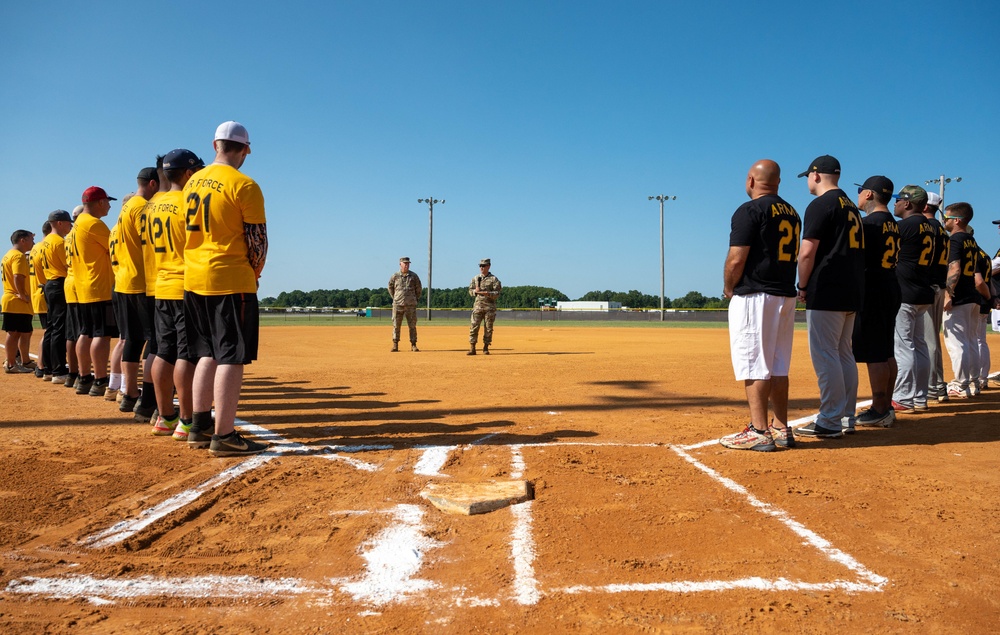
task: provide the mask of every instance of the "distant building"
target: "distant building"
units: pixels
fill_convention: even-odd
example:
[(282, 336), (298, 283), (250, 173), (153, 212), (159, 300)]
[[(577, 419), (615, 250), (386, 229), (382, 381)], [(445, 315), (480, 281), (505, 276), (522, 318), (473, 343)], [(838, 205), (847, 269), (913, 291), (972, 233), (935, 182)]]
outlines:
[(623, 305), (619, 302), (597, 301), (568, 301), (564, 302), (560, 301), (556, 305), (557, 310), (562, 311), (596, 311), (607, 312), (610, 310), (621, 310)]

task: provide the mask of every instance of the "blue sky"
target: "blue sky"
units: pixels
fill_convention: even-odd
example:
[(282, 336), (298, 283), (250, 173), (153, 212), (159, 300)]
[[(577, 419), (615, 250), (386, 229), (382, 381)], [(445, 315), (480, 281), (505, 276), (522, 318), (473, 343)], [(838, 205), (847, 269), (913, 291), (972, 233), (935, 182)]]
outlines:
[(995, 186), (1000, 108), (1000, 5), (993, 2), (840, 2), (823, 7), (801, 3), (651, 2), (175, 2), (145, 7), (128, 2), (41, 2), (6, 3), (0, 11), (0, 190), (0, 235), (24, 227), (35, 231), (53, 208), (73, 209), (85, 187), (99, 185), (118, 197), (134, 189), (137, 170), (174, 147), (187, 147), (210, 161), (213, 129), (231, 118), (247, 125), (254, 149), (243, 170), (259, 182), (266, 198), (270, 247), (260, 295), (295, 289), (377, 287), (385, 283), (403, 254), (413, 258), (413, 270), (427, 280), (428, 210), (417, 198), (447, 199), (434, 213), (434, 288), (465, 286), (485, 256), (505, 285), (549, 285), (575, 298), (590, 290), (659, 292), (659, 211), (652, 193), (678, 196), (666, 206), (666, 295), (673, 298), (692, 290), (718, 296), (732, 211), (745, 200), (745, 172), (756, 159), (773, 158), (783, 167), (782, 195), (802, 214), (811, 199), (802, 180), (794, 178), (817, 155), (831, 153), (843, 163), (845, 189), (873, 174), (886, 174), (900, 187), (945, 175), (964, 177), (945, 197), (974, 204), (980, 241), (991, 254), (1000, 243), (991, 221), (1000, 217), (989, 188)]

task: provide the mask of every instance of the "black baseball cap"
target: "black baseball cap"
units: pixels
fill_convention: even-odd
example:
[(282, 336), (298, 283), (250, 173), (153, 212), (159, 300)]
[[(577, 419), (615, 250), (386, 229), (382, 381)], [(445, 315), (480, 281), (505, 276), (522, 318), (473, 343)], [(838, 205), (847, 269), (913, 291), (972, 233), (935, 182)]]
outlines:
[(182, 168), (196, 170), (203, 168), (205, 164), (199, 157), (189, 150), (185, 149), (175, 149), (166, 154), (163, 160), (163, 169), (166, 170)]
[(822, 174), (834, 174), (839, 175), (841, 172), (841, 167), (839, 161), (831, 155), (822, 155), (814, 160), (808, 169), (798, 175), (799, 178), (803, 177), (812, 172), (816, 172)]
[(137, 176), (137, 179), (142, 179), (148, 181), (152, 180), (159, 182), (159, 177), (157, 171), (155, 167), (145, 167), (140, 170)]
[(884, 176), (877, 175), (868, 178), (863, 184), (854, 183), (863, 190), (871, 190), (877, 193), (880, 193), (886, 196), (892, 196), (894, 192), (894, 185), (891, 180)]

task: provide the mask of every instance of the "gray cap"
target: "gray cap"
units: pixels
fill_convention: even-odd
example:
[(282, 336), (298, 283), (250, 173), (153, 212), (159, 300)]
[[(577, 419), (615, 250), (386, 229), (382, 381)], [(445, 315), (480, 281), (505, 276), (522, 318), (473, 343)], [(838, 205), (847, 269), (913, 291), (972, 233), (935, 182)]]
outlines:
[(47, 220), (51, 222), (65, 221), (72, 222), (73, 220), (69, 212), (62, 210), (57, 210), (49, 213)]

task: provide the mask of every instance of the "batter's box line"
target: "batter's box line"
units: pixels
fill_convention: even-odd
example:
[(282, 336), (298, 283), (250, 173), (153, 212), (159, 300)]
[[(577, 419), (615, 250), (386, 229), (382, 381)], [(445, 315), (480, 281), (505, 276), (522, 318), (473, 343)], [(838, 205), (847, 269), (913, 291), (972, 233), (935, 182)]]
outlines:
[[(686, 450), (691, 450), (709, 446), (719, 443), (720, 438), (716, 438), (689, 445), (681, 446), (676, 446)], [(789, 427), (798, 427), (815, 421), (819, 414), (817, 413), (788, 422)], [(856, 404), (858, 408), (862, 408), (871, 405), (872, 400), (866, 400)]]

